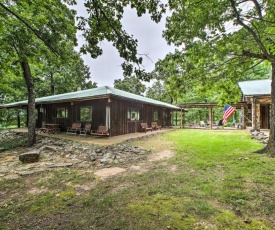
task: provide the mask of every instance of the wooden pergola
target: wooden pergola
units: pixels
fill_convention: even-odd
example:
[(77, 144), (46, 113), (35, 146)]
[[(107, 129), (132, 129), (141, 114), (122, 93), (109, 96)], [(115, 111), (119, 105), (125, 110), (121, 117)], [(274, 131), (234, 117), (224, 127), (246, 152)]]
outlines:
[[(218, 103), (213, 102), (211, 103), (192, 103), (178, 104), (177, 106), (181, 108), (181, 128), (183, 128), (184, 115), (183, 110), (187, 110), (191, 108), (208, 108), (209, 110), (209, 126), (211, 130), (213, 127), (213, 108), (216, 107), (222, 107), (218, 105)], [(231, 103), (230, 105), (237, 109), (243, 109), (243, 118), (244, 118), (242, 123), (241, 126), (244, 129), (246, 129), (247, 123), (248, 111), (248, 107), (247, 102), (239, 102), (235, 104)]]

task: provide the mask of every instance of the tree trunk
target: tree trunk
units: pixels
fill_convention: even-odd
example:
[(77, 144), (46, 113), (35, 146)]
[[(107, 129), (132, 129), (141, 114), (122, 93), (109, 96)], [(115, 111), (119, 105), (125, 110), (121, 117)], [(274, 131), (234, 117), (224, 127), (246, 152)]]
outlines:
[(36, 136), (35, 131), (36, 125), (35, 106), (35, 92), (34, 87), (33, 78), (31, 74), (30, 68), (27, 60), (26, 59), (21, 61), (21, 66), (23, 73), (23, 74), (28, 91), (28, 146), (31, 146), (36, 143)]
[(19, 128), (21, 127), (20, 123), (21, 125), (20, 118), (20, 110), (17, 110), (17, 127)]
[(268, 145), (268, 149), (272, 157), (275, 157), (275, 118), (274, 120), (275, 116), (275, 61), (274, 61), (270, 64), (272, 64), (272, 74), (271, 91), (271, 102), (270, 119), (270, 133)]
[(50, 77), (51, 91), (51, 95), (55, 95), (55, 90), (54, 81), (53, 74), (54, 73), (50, 72)]

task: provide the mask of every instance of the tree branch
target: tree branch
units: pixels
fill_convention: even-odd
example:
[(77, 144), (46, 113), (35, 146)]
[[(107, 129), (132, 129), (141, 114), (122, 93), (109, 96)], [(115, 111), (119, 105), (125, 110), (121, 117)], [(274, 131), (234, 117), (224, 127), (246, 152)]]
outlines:
[(252, 2), (253, 2), (255, 6), (260, 19), (263, 19), (262, 15), (261, 8), (257, 0), (252, 0)]
[(269, 57), (267, 55), (263, 54), (259, 54), (253, 53), (249, 51), (245, 50), (244, 51), (243, 49), (242, 54), (247, 57), (265, 60), (269, 60)]
[(263, 53), (263, 57), (265, 57), (265, 59), (268, 59), (268, 53), (264, 46), (258, 37), (252, 29), (248, 26), (241, 20), (240, 15), (235, 4), (235, 0), (230, 0), (231, 4), (231, 8), (232, 7), (238, 24), (242, 26), (247, 32), (251, 34), (255, 41), (258, 45), (260, 49)]
[[(109, 25), (120, 40), (121, 40), (125, 47), (129, 47), (127, 45), (127, 43), (125, 43), (125, 39), (121, 34), (113, 25), (108, 17), (98, 4), (95, 6), (98, 8), (100, 12), (106, 20), (107, 21)], [(135, 62), (139, 67), (140, 65), (137, 60), (138, 60), (137, 58), (136, 61), (134, 60), (131, 61)], [(96, 0), (93, 0), (94, 4), (96, 3), (94, 1)], [(147, 57), (148, 59), (150, 58), (148, 57)], [(140, 55), (139, 53), (138, 55)]]
[(32, 31), (38, 39), (42, 41), (46, 46), (47, 47), (57, 56), (63, 57), (52, 47), (52, 46), (43, 39), (43, 37), (41, 37), (37, 31), (33, 28), (24, 20), (18, 15), (14, 12), (12, 11), (4, 5), (5, 4), (0, 3), (0, 6), (6, 11), (12, 15), (25, 25), (28, 29)]
[(261, 18), (248, 15), (242, 14), (239, 15), (241, 16), (248, 19), (252, 19), (264, 22), (271, 24), (275, 24), (275, 21), (271, 21)]

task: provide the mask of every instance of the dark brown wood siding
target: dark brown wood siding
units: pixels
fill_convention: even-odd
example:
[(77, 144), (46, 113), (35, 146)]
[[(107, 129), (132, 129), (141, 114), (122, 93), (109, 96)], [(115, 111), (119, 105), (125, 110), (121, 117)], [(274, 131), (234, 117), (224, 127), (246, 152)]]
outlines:
[(114, 136), (121, 135), (129, 133), (128, 130), (128, 124), (127, 115), (128, 109), (131, 105), (136, 106), (138, 106), (137, 105), (127, 101), (116, 98), (111, 98), (110, 109), (111, 109), (110, 126), (110, 132), (111, 136)]
[[(49, 104), (42, 106), (45, 108), (44, 112), (45, 114), (44, 119), (46, 119), (42, 122), (49, 123), (53, 123), (60, 124), (61, 130), (64, 131), (69, 125), (70, 127), (70, 119), (73, 119), (73, 109), (68, 101), (67, 103)], [(57, 118), (57, 108), (63, 108), (67, 109), (68, 113), (68, 117), (66, 118)]]
[[(163, 116), (165, 110), (164, 108), (152, 105), (139, 103), (134, 101), (128, 101), (118, 98), (113, 97), (110, 104), (111, 112), (111, 125), (110, 123), (111, 131), (111, 136), (115, 136), (135, 132), (140, 132), (140, 122), (146, 122), (151, 127), (151, 121), (157, 121), (159, 125), (164, 126), (164, 120)], [(140, 116), (140, 120), (136, 121), (129, 120), (127, 117), (128, 109), (131, 108), (135, 108), (139, 110)], [(158, 113), (158, 119), (154, 120), (154, 113), (156, 110)]]
[[(81, 108), (86, 107), (92, 107), (92, 130), (96, 130), (99, 125), (106, 125), (106, 107), (110, 107), (110, 136), (114, 136), (126, 134), (140, 131), (140, 123), (144, 122), (148, 123), (149, 128), (152, 121), (156, 121), (160, 126), (164, 127), (170, 124), (169, 118), (171, 120), (170, 114), (170, 110), (162, 107), (156, 106), (149, 104), (143, 104), (143, 103), (131, 100), (126, 100), (122, 98), (116, 97), (109, 98), (93, 99), (92, 100), (76, 101), (60, 103), (47, 104), (41, 105), (37, 105), (37, 108), (44, 107), (44, 113), (39, 115), (38, 127), (41, 127), (42, 123), (55, 123), (60, 124), (62, 130), (64, 133), (67, 129), (67, 127), (71, 127), (73, 123), (77, 122), (81, 122), (83, 128), (86, 122), (90, 122), (91, 121), (81, 121), (80, 114)], [(139, 119), (135, 120), (128, 119), (127, 115), (129, 108), (134, 108), (138, 110), (140, 115)], [(68, 110), (68, 116), (64, 118), (57, 118), (57, 108), (63, 108)], [(157, 115), (153, 116), (155, 112)]]
[[(62, 131), (66, 131), (67, 127), (71, 127), (73, 123), (77, 122), (81, 122), (82, 123), (82, 127), (84, 127), (86, 122), (91, 122), (89, 121), (81, 121), (80, 116), (80, 111), (81, 107), (92, 107), (92, 130), (96, 130), (99, 125), (105, 125), (107, 99), (106, 98), (102, 99), (82, 101), (61, 103), (59, 103), (42, 105), (45, 109), (44, 114), (45, 112), (45, 117), (43, 121), (43, 122), (48, 123), (55, 123), (60, 124), (61, 128)], [(66, 118), (57, 118), (56, 114), (58, 113), (56, 112), (58, 108), (63, 108), (67, 109), (68, 113), (68, 117)]]

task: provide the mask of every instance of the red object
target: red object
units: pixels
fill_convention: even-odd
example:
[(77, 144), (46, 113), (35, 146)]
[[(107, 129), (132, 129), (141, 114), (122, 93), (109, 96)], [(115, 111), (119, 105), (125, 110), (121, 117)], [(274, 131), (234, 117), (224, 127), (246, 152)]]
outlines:
[(224, 124), (226, 124), (227, 119), (236, 111), (235, 108), (231, 107), (233, 106), (227, 105), (224, 107), (223, 121), (221, 122)]

